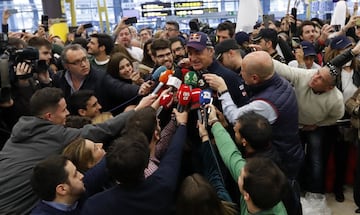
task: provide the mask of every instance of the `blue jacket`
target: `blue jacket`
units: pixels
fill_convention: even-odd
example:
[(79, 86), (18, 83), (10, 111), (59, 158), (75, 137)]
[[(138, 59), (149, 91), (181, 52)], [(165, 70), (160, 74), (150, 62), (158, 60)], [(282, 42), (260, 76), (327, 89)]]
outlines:
[[(131, 84), (115, 79), (105, 72), (97, 71), (91, 68), (90, 72), (85, 79), (80, 89), (93, 90), (98, 100), (102, 107), (102, 111), (108, 111), (118, 105), (131, 99), (137, 95), (139, 88), (139, 86)], [(65, 73), (69, 71), (61, 71), (56, 74), (53, 79), (54, 86), (62, 89), (65, 95), (66, 101), (71, 95), (71, 88), (65, 78)]]
[(179, 126), (176, 131), (173, 137), (170, 145), (166, 153), (162, 159), (159, 168), (152, 175), (142, 182), (133, 187), (126, 187), (121, 185), (121, 184), (103, 192), (95, 195), (87, 200), (84, 205), (81, 214), (87, 215), (96, 214), (105, 214), (109, 215), (114, 214), (130, 214), (165, 215), (170, 214), (171, 208), (174, 202), (174, 198), (179, 172), (182, 153), (186, 135), (186, 126)]
[(207, 68), (209, 72), (217, 75), (222, 77), (224, 80), (228, 88), (228, 90), (235, 104), (239, 107), (244, 106), (242, 105), (248, 104), (249, 100), (249, 99), (246, 93), (244, 85), (244, 82), (241, 76), (228, 69), (221, 65), (218, 61), (214, 60), (212, 64)]
[(252, 93), (252, 97), (251, 100), (262, 100), (270, 104), (274, 109), (278, 116), (276, 121), (272, 124), (273, 140), (273, 144), (279, 153), (282, 162), (287, 170), (286, 174), (290, 177), (292, 177), (296, 175), (301, 164), (304, 158), (304, 152), (299, 140), (298, 129), (298, 107), (295, 93), (289, 82), (279, 76), (275, 72), (272, 78), (256, 86), (249, 86)]

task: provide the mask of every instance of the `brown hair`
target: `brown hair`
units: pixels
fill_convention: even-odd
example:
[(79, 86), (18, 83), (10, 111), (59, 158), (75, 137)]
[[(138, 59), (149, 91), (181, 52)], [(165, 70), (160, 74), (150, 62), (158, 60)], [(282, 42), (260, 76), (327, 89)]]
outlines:
[(125, 55), (122, 53), (116, 53), (111, 56), (111, 57), (107, 67), (107, 73), (111, 75), (113, 77), (117, 79), (121, 79), (121, 78), (119, 74), (119, 64), (123, 59), (127, 59), (131, 64), (131, 66), (133, 61)]
[(126, 57), (130, 59), (130, 62), (136, 62), (137, 60), (132, 57), (129, 52), (123, 45), (119, 44), (115, 44), (115, 45), (112, 52), (111, 51), (111, 56), (117, 53), (121, 53), (126, 56)]
[(195, 215), (199, 214), (216, 215), (233, 215), (238, 214), (234, 207), (235, 204), (223, 201), (219, 199), (215, 190), (209, 182), (203, 177), (199, 174), (196, 173), (185, 178), (181, 186), (179, 193), (177, 204), (177, 215)]
[(89, 169), (91, 168), (90, 164), (94, 163), (94, 158), (93, 158), (91, 150), (88, 150), (85, 146), (85, 139), (81, 137), (78, 138), (70, 142), (70, 144), (64, 149), (62, 154), (72, 161), (73, 163), (77, 168), (80, 172), (85, 172)]

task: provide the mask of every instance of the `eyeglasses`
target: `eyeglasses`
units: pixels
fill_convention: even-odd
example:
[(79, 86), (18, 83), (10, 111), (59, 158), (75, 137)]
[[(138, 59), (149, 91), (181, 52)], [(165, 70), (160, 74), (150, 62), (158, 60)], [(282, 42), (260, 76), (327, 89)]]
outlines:
[(83, 62), (87, 62), (88, 58), (86, 56), (74, 62), (67, 62), (67, 64), (71, 64), (76, 66), (80, 66)]
[(168, 53), (160, 55), (155, 56), (159, 59), (164, 59), (165, 57), (169, 57), (173, 54), (170, 52), (168, 52)]
[(176, 29), (168, 28), (164, 28), (164, 31), (176, 31)]
[(172, 50), (174, 53), (177, 52), (178, 52), (184, 49), (184, 47), (178, 47)]

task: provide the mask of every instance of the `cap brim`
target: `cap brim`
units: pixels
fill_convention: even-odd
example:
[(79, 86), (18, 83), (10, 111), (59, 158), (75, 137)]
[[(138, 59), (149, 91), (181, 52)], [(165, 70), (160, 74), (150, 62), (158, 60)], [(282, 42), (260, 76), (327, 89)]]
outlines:
[(201, 51), (205, 49), (206, 47), (207, 46), (203, 46), (197, 43), (189, 43), (185, 46), (190, 47), (196, 49), (197, 51)]
[(318, 55), (314, 52), (309, 52), (311, 53), (304, 53), (304, 56), (314, 56)]
[(256, 42), (262, 39), (262, 36), (258, 36), (256, 37), (251, 39), (252, 42)]

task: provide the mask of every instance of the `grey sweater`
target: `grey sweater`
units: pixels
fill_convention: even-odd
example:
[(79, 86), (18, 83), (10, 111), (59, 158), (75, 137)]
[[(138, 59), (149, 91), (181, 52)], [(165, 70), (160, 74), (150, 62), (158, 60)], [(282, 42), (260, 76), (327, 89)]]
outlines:
[(30, 185), (30, 178), (32, 174), (32, 169), (37, 163), (51, 155), (60, 154), (66, 145), (72, 140), (80, 136), (98, 142), (105, 142), (118, 135), (124, 126), (127, 118), (135, 112), (131, 111), (119, 115), (101, 124), (95, 125), (86, 125), (83, 129), (66, 128), (61, 125), (56, 125), (46, 120), (32, 116), (22, 116), (13, 128), (11, 136), (0, 153), (0, 214), (25, 214), (29, 213), (38, 200)]

